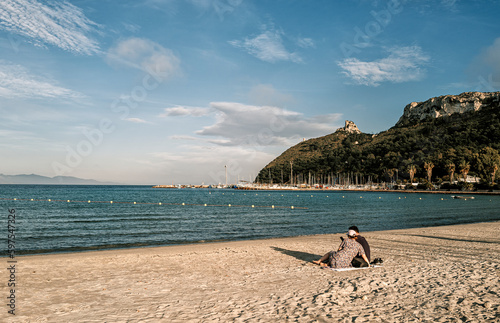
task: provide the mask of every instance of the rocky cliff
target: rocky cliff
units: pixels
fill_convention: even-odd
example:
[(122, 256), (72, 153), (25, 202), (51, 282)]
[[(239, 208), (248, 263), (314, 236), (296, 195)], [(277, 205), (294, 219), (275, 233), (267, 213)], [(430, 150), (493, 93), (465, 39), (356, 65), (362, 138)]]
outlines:
[(456, 113), (463, 113), (473, 111), (478, 111), (484, 107), (494, 104), (499, 105), (500, 103), (500, 92), (465, 92), (459, 95), (448, 95), (432, 98), (424, 102), (412, 102), (405, 107), (403, 114), (396, 124), (396, 127), (420, 122), (421, 121), (429, 119), (433, 119), (445, 116), (449, 116)]

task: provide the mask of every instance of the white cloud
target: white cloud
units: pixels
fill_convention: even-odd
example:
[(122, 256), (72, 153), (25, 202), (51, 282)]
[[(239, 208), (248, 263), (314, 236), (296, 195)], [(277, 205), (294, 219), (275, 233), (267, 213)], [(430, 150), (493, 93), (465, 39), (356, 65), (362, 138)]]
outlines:
[(140, 69), (148, 73), (150, 73), (163, 80), (174, 76), (179, 73), (180, 60), (168, 49), (153, 41), (146, 39), (134, 37), (121, 41), (109, 50), (107, 57), (110, 62), (117, 62), (131, 67)]
[(96, 28), (100, 26), (86, 17), (81, 9), (67, 2), (50, 2), (46, 4), (41, 3), (34, 0), (3, 0), (0, 6), (0, 29), (8, 31), (26, 37), (36, 45), (43, 46), (49, 44), (74, 53), (86, 55), (91, 55), (99, 52), (99, 46), (97, 42), (88, 35), (96, 32)]
[(248, 105), (232, 102), (211, 102), (209, 108), (177, 107), (167, 108), (161, 117), (180, 117), (189, 116), (193, 117), (208, 116), (214, 117), (216, 122), (195, 132), (198, 137), (188, 136), (171, 136), (170, 139), (183, 140), (197, 140), (201, 142), (223, 146), (250, 146), (254, 147), (275, 146), (289, 146), (296, 143), (303, 138), (310, 138), (328, 134), (334, 132), (340, 125), (341, 114), (329, 114), (307, 118), (301, 113), (273, 106), (264, 106)]
[(215, 114), (216, 118), (215, 123), (200, 130), (196, 131), (196, 135), (211, 137), (210, 142), (221, 145), (230, 146), (235, 146), (239, 145), (246, 146), (288, 146), (295, 143), (303, 137), (309, 138), (328, 134), (333, 132), (339, 126), (334, 124), (341, 119), (341, 114), (331, 114), (319, 117), (307, 118), (300, 113), (272, 106), (254, 106), (231, 102), (213, 102), (210, 105)]
[(169, 139), (176, 140), (198, 141), (199, 139), (198, 137), (185, 135), (172, 135), (174, 136), (170, 136)]
[(55, 98), (74, 99), (83, 97), (83, 95), (77, 92), (58, 86), (52, 81), (32, 74), (25, 68), (19, 65), (10, 64), (4, 61), (0, 60), (0, 97), (9, 99), (20, 98), (26, 99), (31, 98)]
[[(202, 183), (211, 184), (224, 183), (227, 168), (227, 177), (228, 183), (236, 183), (238, 179), (254, 180), (260, 169), (276, 156), (277, 151), (269, 152), (261, 151), (248, 147), (231, 147), (211, 145), (210, 146), (200, 145), (188, 146), (186, 151), (178, 152), (158, 152), (151, 154), (152, 158), (148, 161), (154, 169), (157, 177), (158, 172), (166, 172), (164, 177), (176, 179), (176, 183)], [(192, 171), (196, 168), (196, 172)]]
[(297, 45), (303, 48), (315, 48), (315, 42), (310, 38), (298, 38), (297, 43)]
[(365, 62), (355, 58), (348, 58), (337, 63), (343, 70), (344, 74), (359, 84), (371, 86), (377, 86), (384, 82), (390, 82), (399, 83), (419, 80), (423, 78), (426, 70), (421, 67), (430, 60), (429, 56), (423, 53), (420, 47), (416, 46), (410, 47), (398, 47), (390, 49), (388, 57), (369, 62)]
[(282, 36), (283, 36), (283, 32), (275, 30), (267, 30), (253, 38), (246, 38), (243, 40), (237, 40), (229, 41), (230, 44), (236, 47), (244, 49), (250, 54), (261, 60), (272, 63), (279, 61), (289, 61), (297, 63), (302, 62), (302, 58), (296, 53), (289, 52), (284, 46)]
[(186, 116), (190, 116), (199, 117), (208, 115), (211, 113), (211, 109), (207, 108), (195, 107), (191, 107), (178, 106), (170, 108), (165, 108), (164, 113), (160, 114), (160, 117), (169, 117)]

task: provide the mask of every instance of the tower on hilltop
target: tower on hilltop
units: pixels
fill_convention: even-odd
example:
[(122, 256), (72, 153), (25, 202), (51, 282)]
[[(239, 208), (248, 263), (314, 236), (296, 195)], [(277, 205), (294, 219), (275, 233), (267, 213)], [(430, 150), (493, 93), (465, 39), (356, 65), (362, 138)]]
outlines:
[(346, 120), (345, 122), (345, 126), (342, 128), (340, 128), (336, 131), (343, 131), (349, 133), (357, 133), (357, 134), (361, 133), (361, 132), (357, 126), (353, 121)]

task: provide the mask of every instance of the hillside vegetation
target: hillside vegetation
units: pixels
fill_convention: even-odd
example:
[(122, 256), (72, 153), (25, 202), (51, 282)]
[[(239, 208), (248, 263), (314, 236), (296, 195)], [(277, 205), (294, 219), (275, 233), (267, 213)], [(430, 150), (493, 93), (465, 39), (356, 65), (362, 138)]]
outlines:
[(262, 169), (255, 180), (260, 183), (315, 184), (359, 184), (384, 182), (405, 184), (411, 182), (418, 182), (431, 187), (430, 182), (440, 184), (451, 179), (451, 186), (460, 184), (462, 188), (470, 188), (471, 184), (463, 183), (456, 183), (456, 179), (462, 179), (469, 175), (480, 177), (485, 188), (491, 188), (499, 176), (497, 170), (500, 165), (500, 101), (490, 101), (478, 111), (470, 111), (465, 113), (426, 119), (418, 122), (399, 122), (397, 126), (376, 135), (361, 133), (350, 133), (340, 129), (334, 133), (302, 142), (290, 148)]

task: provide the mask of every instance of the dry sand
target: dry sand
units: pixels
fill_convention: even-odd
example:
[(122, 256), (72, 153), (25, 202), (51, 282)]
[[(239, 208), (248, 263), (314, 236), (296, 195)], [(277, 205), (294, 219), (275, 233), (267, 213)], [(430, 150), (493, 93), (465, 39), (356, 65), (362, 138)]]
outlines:
[[(64, 254), (17, 257), (16, 317), (9, 315), (7, 306), (3, 304), (0, 310), (0, 322), (27, 322), (258, 322), (494, 322), (500, 322), (499, 276), (500, 272), (500, 222), (475, 224), (364, 233), (372, 248), (372, 258), (381, 257), (384, 261), (384, 267), (357, 271), (337, 272), (314, 265), (309, 262), (338, 247), (340, 234), (262, 240)], [(5, 282), (0, 290), (4, 304), (8, 295), (6, 258), (2, 258), (0, 276)]]

